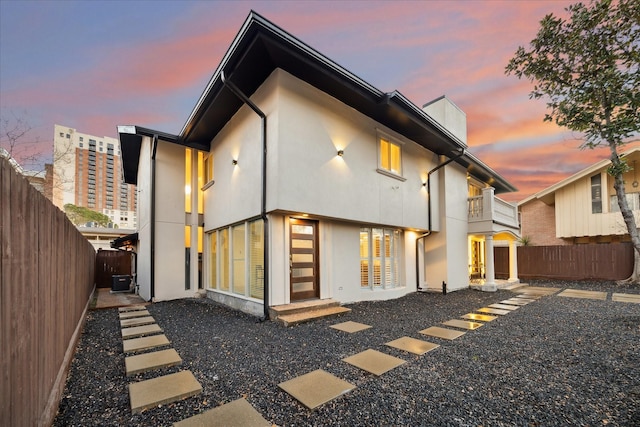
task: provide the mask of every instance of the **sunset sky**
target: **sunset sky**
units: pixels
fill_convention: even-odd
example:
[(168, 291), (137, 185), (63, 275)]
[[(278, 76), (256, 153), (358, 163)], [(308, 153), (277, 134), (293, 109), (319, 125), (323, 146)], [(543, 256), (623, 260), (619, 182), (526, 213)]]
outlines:
[(501, 196), (508, 201), (518, 201), (607, 156), (607, 150), (579, 151), (580, 136), (544, 122), (545, 102), (529, 100), (530, 83), (504, 74), (504, 67), (519, 45), (527, 45), (534, 37), (545, 13), (563, 14), (570, 1), (336, 1), (14, 1), (0, 0), (0, 105), (2, 117), (24, 117), (32, 127), (28, 141), (38, 140), (43, 157), (51, 159), (54, 124), (72, 127), (83, 133), (116, 137), (116, 125), (133, 124), (178, 134), (230, 43), (252, 9), (385, 93), (398, 90), (418, 106), (445, 94), (467, 113), (469, 150), (515, 185), (521, 191)]

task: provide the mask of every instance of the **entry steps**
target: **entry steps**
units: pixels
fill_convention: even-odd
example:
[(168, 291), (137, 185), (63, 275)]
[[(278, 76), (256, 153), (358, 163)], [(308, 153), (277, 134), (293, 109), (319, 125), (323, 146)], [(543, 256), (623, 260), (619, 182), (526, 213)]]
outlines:
[(305, 301), (284, 305), (274, 306), (270, 307), (270, 318), (274, 321), (280, 322), (287, 326), (291, 326), (302, 323), (322, 318), (334, 316), (352, 311), (351, 309), (341, 306), (337, 300), (330, 299), (324, 300), (313, 300)]

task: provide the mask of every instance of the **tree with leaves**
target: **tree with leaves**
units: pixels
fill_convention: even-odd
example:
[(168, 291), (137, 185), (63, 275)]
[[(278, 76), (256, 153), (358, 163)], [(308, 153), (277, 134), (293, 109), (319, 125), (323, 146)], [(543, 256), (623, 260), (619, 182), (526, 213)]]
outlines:
[(595, 0), (589, 4), (577, 3), (569, 6), (566, 10), (570, 16), (566, 19), (549, 14), (542, 19), (538, 33), (527, 48), (520, 46), (506, 67), (505, 72), (532, 81), (534, 86), (529, 99), (547, 99), (548, 112), (543, 119), (584, 134), (584, 141), (580, 148), (609, 147), (611, 165), (607, 172), (613, 177), (617, 201), (636, 253), (634, 274), (630, 279), (637, 282), (640, 256), (640, 238), (635, 220), (626, 198), (622, 175), (631, 169), (625, 158), (620, 156), (618, 150), (640, 131), (640, 0)]
[(64, 210), (67, 216), (72, 223), (77, 226), (79, 225), (83, 225), (89, 222), (94, 222), (101, 227), (107, 227), (111, 221), (108, 216), (84, 207), (77, 206), (73, 204), (64, 204)]

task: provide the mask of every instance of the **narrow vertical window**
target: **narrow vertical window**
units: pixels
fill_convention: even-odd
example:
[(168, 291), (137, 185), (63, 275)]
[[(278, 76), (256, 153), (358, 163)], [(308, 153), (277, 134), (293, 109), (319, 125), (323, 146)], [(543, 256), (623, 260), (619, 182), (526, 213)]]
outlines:
[(360, 268), (361, 284), (361, 288), (370, 288), (369, 261), (369, 233), (368, 229), (361, 229), (360, 234)]
[(185, 212), (190, 213), (191, 211), (191, 195), (192, 191), (191, 184), (191, 157), (192, 151), (188, 147), (185, 151)]
[(258, 299), (264, 299), (264, 237), (263, 220), (257, 220), (249, 224), (249, 253), (250, 289), (250, 297)]
[(214, 232), (210, 234), (210, 262), (209, 266), (210, 274), (210, 287), (214, 289), (218, 289), (218, 237), (218, 232)]
[(204, 154), (200, 151), (198, 151), (197, 156), (197, 177), (198, 181), (197, 186), (197, 204), (198, 214), (204, 214), (204, 192), (202, 189), (205, 183), (205, 175)]
[(233, 259), (233, 292), (239, 294), (245, 295), (245, 225), (243, 224), (234, 227), (232, 232), (233, 238), (232, 245)]
[(185, 290), (190, 290), (190, 279), (191, 245), (191, 226), (185, 226)]
[(229, 231), (225, 228), (219, 232), (220, 236), (220, 273), (219, 290), (229, 291), (230, 270), (229, 255)]
[(204, 159), (204, 174), (205, 178), (204, 183), (205, 185), (213, 181), (213, 165), (214, 161), (213, 154), (208, 154)]
[(601, 180), (601, 176), (602, 175), (598, 174), (591, 177), (591, 191), (592, 209), (592, 213), (602, 213), (602, 203)]

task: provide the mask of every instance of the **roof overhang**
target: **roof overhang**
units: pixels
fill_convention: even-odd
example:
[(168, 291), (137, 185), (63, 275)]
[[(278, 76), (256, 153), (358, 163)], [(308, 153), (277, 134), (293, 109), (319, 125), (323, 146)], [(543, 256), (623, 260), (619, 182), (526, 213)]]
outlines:
[(136, 232), (131, 234), (114, 239), (110, 244), (111, 248), (117, 249), (126, 246), (135, 246), (138, 240), (138, 233)]
[[(451, 157), (467, 146), (430, 116), (397, 91), (385, 93), (366, 82), (279, 27), (252, 11), (248, 16), (211, 78), (178, 136), (172, 142), (209, 152), (211, 142), (243, 104), (222, 81), (222, 74), (245, 94), (251, 96), (276, 69), (281, 69), (313, 86), (387, 127), (439, 155)], [(507, 181), (472, 155), (466, 155), (455, 161), (466, 167), (469, 172), (486, 182), (493, 182), (497, 193), (516, 190)], [(126, 182), (134, 183), (139, 157), (140, 139), (120, 133), (123, 157), (131, 156), (124, 164)], [(124, 145), (130, 145), (129, 151)]]

